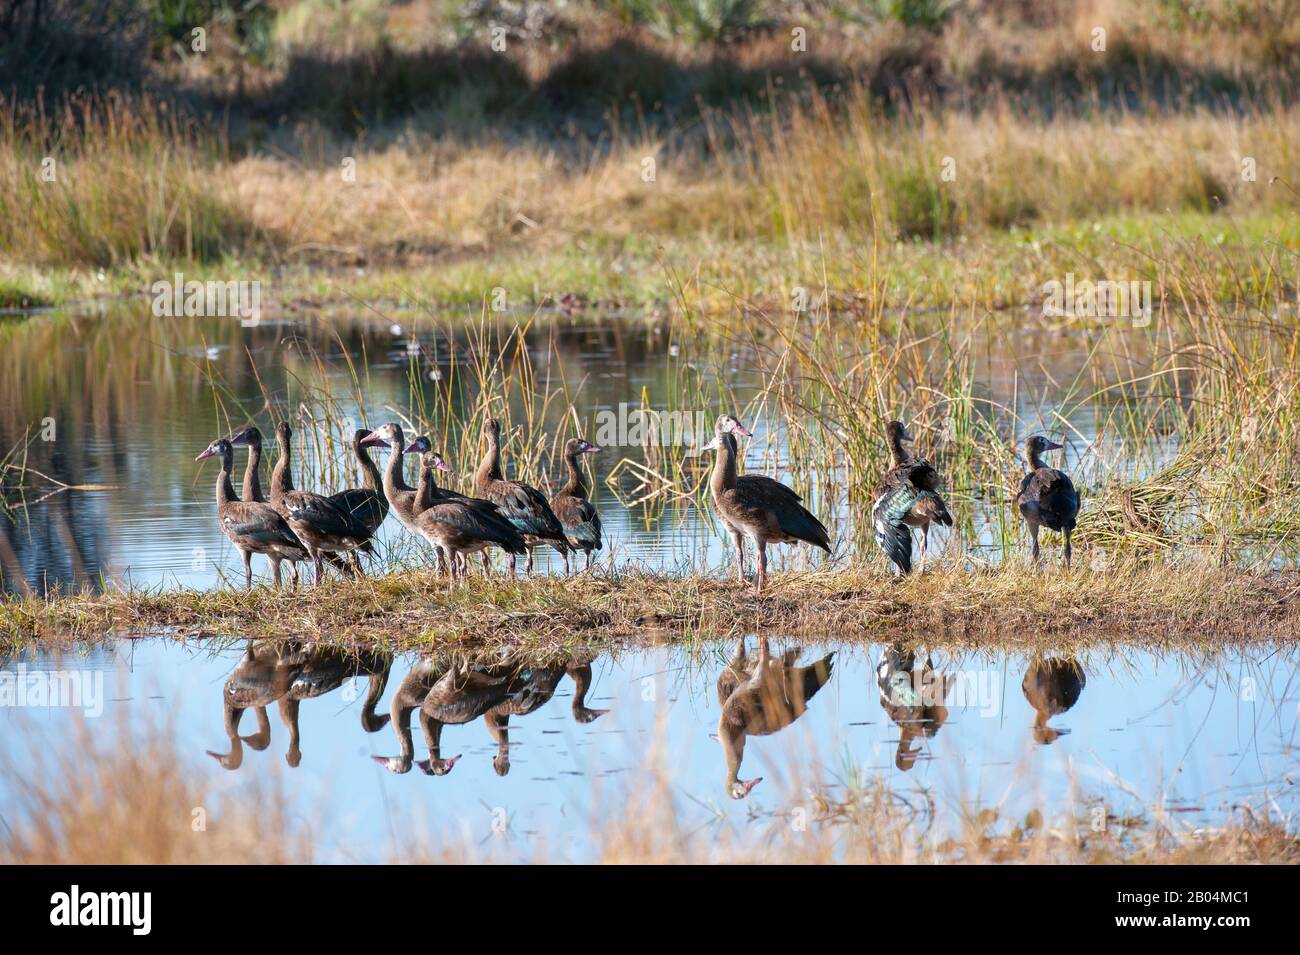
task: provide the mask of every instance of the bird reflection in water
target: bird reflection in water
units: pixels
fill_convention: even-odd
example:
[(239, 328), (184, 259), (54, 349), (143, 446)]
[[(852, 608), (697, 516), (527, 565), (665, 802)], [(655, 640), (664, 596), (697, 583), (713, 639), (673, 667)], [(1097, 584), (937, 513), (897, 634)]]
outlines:
[(900, 771), (906, 772), (913, 768), (923, 749), (921, 740), (934, 737), (947, 720), (948, 712), (945, 702), (957, 677), (936, 671), (928, 654), (920, 673), (916, 673), (916, 656), (914, 650), (896, 645), (885, 649), (877, 668), (877, 677), (881, 706), (899, 729), (900, 734), (894, 762)]
[[(537, 710), (552, 698), (562, 677), (568, 673), (575, 685), (572, 713), (576, 723), (590, 723), (609, 711), (589, 708), (584, 704), (593, 679), (589, 660), (570, 659), (539, 667), (518, 661), (464, 659), (451, 663), (424, 656), (413, 666), (395, 694), (391, 707), (392, 725), (397, 736), (399, 756), (374, 756), (376, 762), (395, 773), (408, 773), (413, 765), (429, 776), (447, 775), (462, 756), (443, 757), (440, 750), (443, 726), (467, 724), (482, 717), (498, 750), (493, 760), (494, 771), (502, 777), (510, 771), (509, 717), (525, 716)], [(429, 759), (415, 761), (410, 717), (418, 709)]]
[(1032, 731), (1035, 741), (1042, 745), (1050, 744), (1060, 736), (1069, 733), (1068, 729), (1056, 729), (1048, 725), (1048, 720), (1067, 711), (1076, 704), (1086, 684), (1086, 675), (1080, 664), (1075, 659), (1052, 657), (1032, 661), (1022, 682), (1022, 690), (1026, 699), (1037, 713)]
[[(279, 641), (257, 645), (251, 640), (245, 653), (226, 682), (223, 691), (224, 726), (231, 746), (228, 753), (207, 752), (225, 768), (233, 771), (241, 766), (244, 746), (259, 752), (270, 745), (271, 731), (266, 707), (277, 702), (281, 719), (290, 736), (286, 759), (290, 767), (297, 767), (302, 760), (299, 725), (299, 707), (302, 700), (322, 696), (342, 686), (346, 681), (361, 676), (368, 676), (368, 686), (361, 713), (361, 725), (366, 732), (375, 732), (387, 724), (389, 716), (376, 713), (375, 708), (386, 687), (392, 660), (391, 655), (368, 651), (354, 652), (332, 647), (304, 646), (296, 641)], [(257, 724), (257, 732), (245, 737), (238, 733), (243, 712), (253, 709)]]
[(758, 656), (752, 657), (747, 654), (745, 640), (741, 638), (730, 661), (717, 680), (717, 691), (721, 712), (716, 738), (723, 748), (726, 764), (726, 790), (732, 799), (743, 799), (761, 781), (761, 777), (744, 780), (739, 778), (746, 737), (769, 735), (789, 725), (805, 712), (809, 700), (829, 681), (833, 665), (833, 651), (808, 667), (794, 666), (802, 650), (797, 648), (776, 656), (771, 655), (768, 638), (760, 639)]

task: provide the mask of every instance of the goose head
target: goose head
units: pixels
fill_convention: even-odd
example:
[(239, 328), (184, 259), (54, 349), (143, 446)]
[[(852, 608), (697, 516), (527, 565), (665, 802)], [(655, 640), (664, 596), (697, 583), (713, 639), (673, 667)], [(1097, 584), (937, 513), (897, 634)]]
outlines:
[(404, 453), (409, 454), (424, 454), (432, 450), (431, 440), (426, 436), (420, 434), (404, 448)]
[(396, 422), (389, 422), (371, 432), (359, 442), (363, 446), (385, 449), (392, 448), (400, 448), (404, 445), (402, 429)]
[(1062, 449), (1064, 445), (1048, 440), (1045, 436), (1041, 435), (1035, 435), (1027, 442), (1027, 448), (1031, 456), (1036, 456), (1048, 451)]
[(220, 456), (224, 464), (228, 467), (233, 456), (233, 449), (230, 440), (223, 437), (214, 441), (194, 459), (198, 462), (214, 456)]
[(416, 765), (427, 775), (436, 776), (442, 776), (448, 774), (462, 755), (458, 755), (445, 759), (433, 759), (417, 761)]
[(245, 447), (261, 449), (263, 441), (263, 437), (259, 428), (255, 426), (250, 426), (233, 435), (229, 438), (231, 445), (237, 447)]
[(592, 454), (600, 452), (601, 448), (590, 443), (584, 439), (578, 438), (572, 438), (567, 441), (564, 449), (566, 457), (575, 457), (581, 454)]
[(761, 776), (747, 780), (737, 779), (730, 783), (728, 791), (730, 798), (738, 800), (746, 798), (754, 787), (763, 781)]
[(737, 434), (747, 437), (752, 437), (753, 433), (749, 429), (745, 428), (738, 418), (731, 414), (723, 414), (718, 417), (715, 426), (715, 435), (730, 434)]
[(886, 433), (888, 441), (892, 444), (896, 444), (905, 441), (911, 442), (915, 439), (907, 430), (904, 424), (898, 420), (891, 420), (886, 427)]

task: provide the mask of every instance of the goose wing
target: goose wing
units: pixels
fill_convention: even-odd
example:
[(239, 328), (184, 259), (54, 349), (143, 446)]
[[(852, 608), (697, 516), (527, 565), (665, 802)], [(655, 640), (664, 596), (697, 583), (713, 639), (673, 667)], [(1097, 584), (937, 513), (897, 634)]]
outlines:
[(765, 511), (774, 515), (781, 530), (789, 536), (822, 548), (830, 552), (829, 534), (819, 520), (800, 503), (802, 499), (796, 492), (777, 481), (762, 475), (745, 475), (737, 479), (735, 493), (740, 504), (747, 509)]
[(362, 523), (346, 510), (324, 496), (303, 492), (294, 492), (284, 497), (285, 511), (290, 519), (309, 525), (316, 531), (335, 537), (349, 537), (365, 539), (371, 536)]
[(269, 506), (256, 502), (236, 502), (229, 505), (223, 510), (222, 517), (223, 525), (229, 534), (252, 543), (268, 547), (274, 546), (301, 547), (301, 543), (283, 518)]
[(602, 546), (601, 522), (598, 512), (588, 499), (562, 493), (551, 500), (551, 507), (570, 541), (581, 547), (600, 550)]
[(329, 502), (346, 513), (368, 531), (370, 535), (374, 534), (387, 516), (389, 505), (382, 492), (366, 489), (349, 489), (326, 498)]
[(487, 488), (486, 496), (514, 526), (521, 533), (543, 539), (566, 543), (562, 526), (542, 494), (534, 488), (517, 482), (495, 481)]

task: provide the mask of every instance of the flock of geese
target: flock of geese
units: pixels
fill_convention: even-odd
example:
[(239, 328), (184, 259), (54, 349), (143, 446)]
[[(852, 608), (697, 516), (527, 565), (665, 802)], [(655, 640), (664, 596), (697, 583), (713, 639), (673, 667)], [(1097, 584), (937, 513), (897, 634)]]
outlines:
[[(285, 759), (295, 769), (302, 761), (299, 713), (302, 702), (324, 696), (352, 681), (366, 680), (359, 721), (365, 733), (378, 733), (390, 725), (396, 737), (397, 755), (371, 757), (388, 772), (445, 776), (462, 760), (462, 754), (443, 756), (443, 728), (482, 721), (495, 748), (491, 766), (499, 777), (510, 773), (510, 719), (531, 715), (552, 699), (566, 675), (574, 684), (569, 708), (575, 722), (588, 725), (609, 712), (586, 705), (594, 681), (591, 656), (562, 656), (541, 664), (488, 652), (452, 661), (429, 654), (416, 659), (393, 695), (387, 713), (378, 711), (395, 660), (391, 653), (366, 649), (359, 651), (292, 641), (250, 642), (223, 688), (223, 725), (230, 744), (226, 752), (208, 751), (226, 770), (240, 769), (246, 748), (261, 752), (272, 743), (267, 708), (275, 703), (289, 738)], [(798, 647), (774, 654), (767, 639), (759, 639), (754, 653), (741, 637), (715, 682), (720, 711), (716, 735), (725, 763), (724, 789), (732, 799), (744, 799), (762, 778), (740, 778), (747, 738), (773, 735), (804, 715), (813, 697), (830, 681), (834, 668), (834, 651), (802, 666)], [(884, 648), (876, 669), (880, 705), (899, 732), (893, 763), (901, 772), (909, 772), (923, 755), (924, 741), (934, 737), (948, 720), (947, 700), (959, 676), (936, 669), (928, 655), (919, 666), (915, 650), (895, 644)], [(1022, 692), (1036, 713), (1032, 731), (1036, 743), (1047, 745), (1069, 730), (1052, 728), (1047, 721), (1075, 706), (1087, 681), (1077, 660), (1049, 656), (1031, 661), (1022, 681)], [(411, 723), (418, 713), (428, 758), (416, 760)], [(252, 709), (257, 731), (241, 735), (241, 716)]]
[[(549, 501), (537, 488), (503, 477), (500, 422), (490, 417), (483, 424), (484, 455), (473, 479), (473, 497), (438, 485), (438, 475), (452, 470), (426, 435), (409, 442), (396, 422), (354, 433), (352, 444), (364, 484), (329, 496), (294, 489), (291, 468), (291, 427), (283, 421), (275, 430), (279, 456), (272, 473), (269, 496), (260, 487), (261, 433), (255, 425), (211, 443), (195, 460), (218, 457), (222, 466), (215, 485), (219, 527), (243, 557), (246, 587), (252, 588), (251, 555), (266, 555), (277, 587), (281, 584), (281, 564), (288, 560), (291, 582), (297, 585), (297, 562), (312, 562), (318, 584), (327, 561), (346, 575), (363, 575), (359, 553), (372, 553), (372, 539), (391, 509), (403, 526), (433, 546), (439, 567), (455, 581), (466, 578), (470, 554), (480, 553), (484, 573), (490, 573), (489, 548), (507, 553), (513, 577), (519, 555), (525, 558), (524, 574), (531, 574), (535, 546), (551, 546), (563, 556), (566, 577), (571, 571), (570, 556), (582, 552), (589, 570), (593, 552), (603, 549), (601, 519), (589, 496), (579, 459), (601, 450), (581, 437), (568, 440), (563, 451), (569, 479)], [(703, 447), (716, 453), (710, 481), (714, 510), (733, 540), (736, 574), (744, 584), (744, 539), (752, 541), (756, 554), (755, 592), (761, 593), (767, 579), (767, 545), (800, 542), (831, 552), (829, 533), (793, 490), (766, 475), (738, 474), (738, 437), (753, 436), (733, 414), (717, 418), (714, 439)], [(954, 520), (939, 492), (940, 476), (930, 461), (911, 457), (904, 444), (913, 440), (901, 422), (892, 421), (885, 430), (892, 464), (876, 489), (871, 515), (875, 539), (901, 575), (912, 572), (912, 529), (920, 530), (922, 571), (932, 524), (952, 526)], [(1036, 434), (1027, 444), (1029, 471), (1014, 502), (1029, 527), (1035, 562), (1040, 558), (1039, 531), (1042, 527), (1064, 534), (1064, 561), (1068, 568), (1079, 498), (1067, 474), (1044, 464), (1042, 454), (1062, 446)], [(241, 492), (237, 495), (232, 484), (234, 447), (249, 449)], [(404, 455), (419, 454), (420, 468), (415, 488), (404, 481)], [(392, 452), (382, 475), (369, 453), (372, 449)]]

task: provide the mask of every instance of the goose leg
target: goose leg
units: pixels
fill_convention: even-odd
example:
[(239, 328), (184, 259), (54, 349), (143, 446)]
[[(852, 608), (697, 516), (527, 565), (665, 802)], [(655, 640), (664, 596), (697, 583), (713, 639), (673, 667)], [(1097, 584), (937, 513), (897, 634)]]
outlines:
[(366, 577), (360, 558), (356, 551), (350, 551), (349, 555), (352, 565), (352, 570), (355, 577)]
[(566, 551), (562, 553), (564, 565), (564, 575), (566, 578), (570, 576), (571, 572), (569, 557), (568, 552)]
[(929, 524), (925, 523), (921, 528), (920, 552), (919, 567), (919, 573), (923, 574), (925, 569), (926, 557), (928, 545), (928, 540)]
[(755, 593), (761, 594), (766, 581), (767, 556), (766, 551), (766, 541), (755, 541), (757, 554), (758, 568), (755, 589)]
[(481, 553), (481, 563), (484, 576), (490, 575), (491, 571), (489, 558), (486, 548)]
[(1032, 557), (1036, 566), (1040, 558), (1040, 547), (1038, 535), (1039, 531), (1039, 526), (1037, 522), (1031, 522), (1029, 525), (1032, 542)]
[(490, 710), (485, 716), (485, 721), (491, 736), (497, 744), (498, 752), (493, 761), (493, 768), (497, 775), (504, 776), (508, 774), (510, 768), (509, 751), (508, 713), (497, 713)]
[(299, 582), (299, 575), (297, 567), (297, 562), (291, 560), (289, 563), (289, 573), (291, 589), (297, 590)]
[(588, 549), (585, 553), (586, 557), (585, 570), (586, 572), (590, 572), (591, 568), (592, 554), (592, 550)]
[(251, 551), (247, 550), (241, 550), (245, 569), (246, 583), (246, 589), (251, 591), (252, 585), (251, 556)]
[(517, 575), (517, 555), (512, 553), (510, 556), (510, 575), (513, 580)]
[(275, 588), (278, 589), (282, 586), (281, 565), (281, 558), (272, 556), (269, 561), (271, 566), (273, 579)]
[(533, 563), (533, 547), (529, 546), (527, 549), (527, 554), (525, 562), (524, 571), (525, 577), (530, 577), (532, 573)]
[(743, 548), (743, 538), (740, 532), (732, 530), (731, 534), (735, 551), (735, 555), (734, 564), (738, 579), (741, 583), (745, 583)]
[(1064, 533), (1064, 563), (1066, 568), (1069, 569), (1071, 565), (1072, 550), (1071, 545), (1071, 541), (1072, 529), (1067, 529)]

